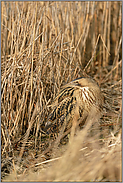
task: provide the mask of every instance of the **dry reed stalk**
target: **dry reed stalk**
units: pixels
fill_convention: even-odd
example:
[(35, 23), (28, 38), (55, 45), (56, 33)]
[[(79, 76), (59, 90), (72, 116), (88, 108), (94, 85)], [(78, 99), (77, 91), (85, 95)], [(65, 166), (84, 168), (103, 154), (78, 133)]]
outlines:
[[(116, 125), (112, 127), (118, 132), (121, 127), (121, 96), (122, 92), (121, 88), (122, 69), (121, 71), (122, 57), (122, 41), (121, 36), (122, 32), (121, 25), (121, 13), (122, 2), (35, 2), (2, 2), (1, 27), (1, 114), (1, 129), (2, 165), (3, 177), (7, 166), (7, 171), (10, 169), (9, 164), (13, 167), (12, 161), (13, 159), (16, 166), (18, 156), (21, 150), (22, 150), (23, 142), (26, 144), (22, 154), (22, 168), (27, 157), (26, 153), (32, 157), (31, 152), (39, 154), (45, 152), (47, 146), (51, 141), (43, 132), (43, 127), (50, 111), (50, 104), (62, 85), (76, 78), (89, 75), (95, 78), (105, 93), (106, 99), (106, 115), (103, 116), (102, 122), (106, 121)], [(69, 130), (64, 133), (61, 138), (65, 140), (65, 135), (67, 135), (71, 132)], [(26, 141), (24, 141), (23, 137), (28, 133)], [(86, 73), (83, 71), (85, 67)], [(109, 58), (109, 53), (111, 54)]]

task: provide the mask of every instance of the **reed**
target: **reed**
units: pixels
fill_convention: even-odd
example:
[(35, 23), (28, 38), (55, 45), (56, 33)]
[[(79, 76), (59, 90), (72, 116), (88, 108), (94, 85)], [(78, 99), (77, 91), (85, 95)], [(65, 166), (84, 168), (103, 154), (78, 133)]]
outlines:
[[(89, 75), (97, 81), (105, 97), (105, 106), (106, 110), (104, 115), (100, 121), (102, 131), (104, 132), (103, 137), (108, 141), (111, 136), (111, 131), (117, 136), (121, 127), (122, 85), (122, 9), (122, 2), (35, 2), (1, 2), (1, 154), (2, 180), (13, 170), (16, 174), (18, 180), (18, 175), (24, 173), (25, 167), (28, 168), (38, 161), (42, 161), (52, 157), (52, 151), (47, 148), (57, 136), (50, 138), (43, 133), (43, 127), (46, 121), (48, 115), (51, 111), (50, 105), (56, 95), (60, 90), (61, 86), (81, 76)], [(69, 131), (61, 142), (69, 141)], [(108, 148), (104, 145), (105, 152), (108, 152)], [(119, 161), (115, 161), (120, 168)], [(94, 174), (93, 180), (95, 180), (96, 174)], [(120, 153), (119, 146), (117, 151)], [(103, 167), (103, 160), (101, 162)], [(18, 165), (19, 170), (16, 169)], [(39, 157), (42, 155), (41, 160)]]

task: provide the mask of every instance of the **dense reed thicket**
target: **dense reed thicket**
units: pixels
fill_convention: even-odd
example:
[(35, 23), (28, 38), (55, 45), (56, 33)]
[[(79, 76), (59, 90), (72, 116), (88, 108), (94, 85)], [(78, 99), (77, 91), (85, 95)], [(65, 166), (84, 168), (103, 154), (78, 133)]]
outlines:
[[(29, 172), (31, 167), (35, 167), (32, 171), (39, 171), (42, 176), (43, 169), (45, 169), (44, 177), (40, 176), (34, 175), (34, 179), (40, 181), (40, 180), (75, 181), (75, 180), (82, 181), (100, 180), (105, 181), (116, 181), (121, 180), (121, 132), (120, 132), (122, 121), (121, 117), (122, 97), (122, 2), (28, 2), (1, 2), (1, 97), (1, 151), (2, 181), (12, 170), (15, 175), (16, 181), (21, 179), (26, 180), (25, 177), (18, 179), (21, 174), (25, 175), (29, 174), (28, 180), (32, 180)], [(82, 141), (80, 140), (82, 135), (81, 130), (74, 141), (78, 140), (78, 147), (73, 143), (70, 147), (66, 145), (65, 138), (57, 148), (56, 153), (51, 151), (51, 147), (48, 151), (48, 146), (56, 137), (50, 138), (42, 132), (45, 124), (47, 117), (51, 110), (50, 105), (53, 99), (62, 86), (70, 81), (79, 77), (89, 75), (97, 81), (105, 97), (105, 111), (103, 116), (100, 121), (101, 127), (101, 134), (103, 130), (103, 135), (99, 137), (92, 135), (84, 128), (82, 132), (87, 134), (82, 137)], [(35, 164), (57, 156), (60, 149), (67, 149), (64, 155), (63, 165), (59, 167), (57, 175), (56, 175), (58, 164), (54, 164), (54, 173), (50, 167), (42, 164), (40, 168), (36, 169)], [(62, 170), (65, 168), (65, 161), (68, 157), (71, 153), (69, 161), (71, 166), (73, 166), (73, 170), (67, 166), (66, 179)], [(86, 153), (79, 153), (80, 148), (86, 148)], [(99, 174), (98, 170), (102, 167), (105, 169)], [(88, 167), (81, 172), (82, 168), (86, 166), (89, 161)], [(76, 162), (74, 170), (74, 162), (72, 165), (72, 157)], [(95, 169), (94, 172), (90, 172), (94, 164)], [(95, 142), (90, 147), (90, 141)], [(92, 152), (96, 149), (96, 155)], [(112, 169), (109, 168), (112, 161)], [(67, 138), (69, 139), (69, 134), (66, 134)], [(97, 141), (102, 142), (95, 145)], [(12, 176), (10, 180), (15, 180)], [(78, 156), (79, 160), (75, 160)], [(97, 150), (100, 153), (97, 155)], [(94, 130), (91, 129), (95, 135)], [(117, 157), (115, 154), (117, 151)]]

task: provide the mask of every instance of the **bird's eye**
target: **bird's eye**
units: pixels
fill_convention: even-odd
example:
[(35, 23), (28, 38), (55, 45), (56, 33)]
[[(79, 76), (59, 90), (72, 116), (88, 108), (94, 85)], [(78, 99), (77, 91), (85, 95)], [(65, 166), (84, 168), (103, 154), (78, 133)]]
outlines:
[(77, 81), (76, 80), (76, 85), (79, 86), (81, 86), (81, 84)]

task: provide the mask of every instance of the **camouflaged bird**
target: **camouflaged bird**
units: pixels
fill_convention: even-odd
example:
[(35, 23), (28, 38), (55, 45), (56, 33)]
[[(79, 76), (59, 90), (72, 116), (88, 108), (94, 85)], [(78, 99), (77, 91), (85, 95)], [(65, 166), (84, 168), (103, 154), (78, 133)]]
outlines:
[(99, 87), (97, 83), (93, 80), (89, 78), (85, 78), (83, 77), (74, 80), (67, 84), (63, 86), (58, 94), (55, 98), (52, 104), (52, 111), (49, 115), (47, 119), (47, 121), (45, 125), (45, 130), (48, 134), (52, 132), (59, 132), (59, 130), (63, 125), (66, 121), (66, 127), (68, 123), (71, 123), (75, 115), (76, 112), (80, 119), (80, 117), (84, 116), (85, 119), (89, 114), (93, 106), (94, 107), (95, 107), (98, 113), (101, 113), (102, 109), (103, 101), (103, 96)]

